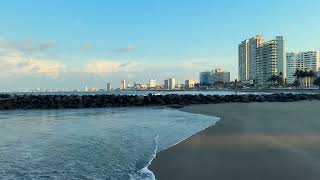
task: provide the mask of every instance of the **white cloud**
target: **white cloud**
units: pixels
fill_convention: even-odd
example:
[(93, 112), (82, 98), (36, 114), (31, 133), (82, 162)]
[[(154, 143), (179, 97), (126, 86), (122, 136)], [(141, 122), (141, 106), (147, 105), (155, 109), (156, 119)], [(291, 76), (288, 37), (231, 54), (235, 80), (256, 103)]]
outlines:
[(1, 50), (0, 53), (0, 67), (1, 73), (0, 77), (5, 77), (33, 75), (43, 75), (48, 76), (54, 78), (56, 78), (59, 74), (65, 67), (64, 65), (54, 60), (37, 58), (29, 56), (24, 53), (17, 50), (10, 49), (12, 50)]
[(103, 76), (109, 73), (122, 72), (132, 72), (140, 70), (140, 68), (142, 68), (141, 64), (134, 62), (126, 62), (124, 63), (120, 61), (101, 60), (97, 60), (92, 63), (89, 63), (84, 66), (84, 72), (85, 72), (96, 75)]
[(126, 47), (120, 48), (116, 48), (110, 49), (111, 52), (118, 53), (126, 53), (134, 51), (137, 49), (135, 45), (130, 44)]
[(0, 48), (6, 50), (16, 50), (27, 54), (36, 53), (41, 53), (54, 48), (58, 45), (57, 41), (53, 40), (46, 41), (42, 42), (37, 42), (30, 40), (23, 40), (19, 41), (0, 38)]

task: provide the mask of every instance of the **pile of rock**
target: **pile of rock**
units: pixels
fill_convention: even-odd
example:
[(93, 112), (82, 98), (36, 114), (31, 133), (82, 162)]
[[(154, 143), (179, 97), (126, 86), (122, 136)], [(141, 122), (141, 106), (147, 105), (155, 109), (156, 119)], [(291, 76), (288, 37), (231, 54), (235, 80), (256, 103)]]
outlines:
[(241, 103), (258, 102), (290, 102), (304, 100), (320, 100), (320, 94), (283, 94), (261, 95), (227, 95), (223, 96), (213, 95), (179, 95), (175, 94), (167, 95), (154, 95), (150, 94), (146, 96), (112, 95), (85, 95), (81, 96), (77, 95), (69, 95), (71, 96), (63, 95), (4, 95), (0, 95), (0, 110), (21, 109), (51, 109), (74, 108), (92, 108), (115, 107), (147, 106), (184, 106), (194, 104), (209, 104), (224, 103), (237, 102)]

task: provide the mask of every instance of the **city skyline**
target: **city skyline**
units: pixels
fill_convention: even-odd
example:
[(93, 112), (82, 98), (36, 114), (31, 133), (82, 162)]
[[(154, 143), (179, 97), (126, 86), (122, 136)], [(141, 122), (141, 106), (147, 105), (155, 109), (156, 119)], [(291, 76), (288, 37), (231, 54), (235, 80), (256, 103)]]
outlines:
[[(73, 89), (79, 89), (86, 86), (93, 87), (104, 87), (107, 81), (116, 87), (122, 79), (132, 82), (146, 82), (150, 79), (156, 79), (160, 81), (172, 77), (183, 83), (187, 79), (199, 80), (199, 72), (210, 70), (220, 67), (231, 73), (231, 80), (238, 77), (238, 44), (244, 39), (260, 34), (269, 39), (279, 35), (284, 36), (287, 41), (286, 46), (287, 52), (298, 52), (319, 50), (320, 44), (319, 25), (314, 24), (320, 17), (316, 12), (320, 2), (308, 1), (283, 1), (279, 2), (274, 0), (264, 1), (243, 0), (236, 2), (229, 0), (222, 2), (203, 1), (199, 3), (188, 1), (167, 1), (151, 2), (147, 1), (131, 2), (105, 2), (97, 1), (93, 2), (65, 1), (32, 1), (25, 2), (3, 2), (0, 8), (0, 68), (2, 72), (0, 78), (1, 86), (0, 90), (19, 90), (40, 88)], [(255, 16), (252, 15), (252, 9), (256, 9)], [(282, 15), (285, 8), (286, 16)], [(263, 8), (263, 12), (258, 10)]]

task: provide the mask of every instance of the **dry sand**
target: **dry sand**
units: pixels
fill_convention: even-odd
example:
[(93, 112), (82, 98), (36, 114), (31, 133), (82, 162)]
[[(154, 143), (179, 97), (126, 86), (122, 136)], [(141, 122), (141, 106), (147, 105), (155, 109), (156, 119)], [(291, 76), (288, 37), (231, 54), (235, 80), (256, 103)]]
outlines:
[(221, 117), (221, 120), (215, 125), (197, 134), (173, 147), (158, 153), (156, 158), (152, 163), (149, 169), (155, 173), (157, 179), (164, 180), (186, 180), (190, 179), (195, 180), (213, 179), (220, 180), (320, 180), (320, 101), (300, 101), (302, 102), (284, 103), (253, 103), (245, 104), (235, 103), (231, 104), (199, 105), (191, 106), (183, 108), (183, 111)]

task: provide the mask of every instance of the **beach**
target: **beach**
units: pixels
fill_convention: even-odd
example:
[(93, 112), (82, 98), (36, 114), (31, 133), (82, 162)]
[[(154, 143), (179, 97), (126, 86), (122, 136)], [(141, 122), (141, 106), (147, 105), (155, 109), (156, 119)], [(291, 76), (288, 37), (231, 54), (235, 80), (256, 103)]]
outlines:
[(188, 139), (168, 149), (161, 151), (153, 161), (149, 168), (155, 174), (156, 178), (161, 180), (180, 179), (186, 180), (191, 179), (244, 180), (287, 180), (316, 180), (320, 179), (320, 119), (319, 114), (320, 101), (305, 101), (285, 103), (281, 102), (265, 103), (237, 103), (221, 104), (199, 105), (188, 106), (181, 109), (182, 111), (220, 117), (220, 121), (214, 125), (194, 135)]

